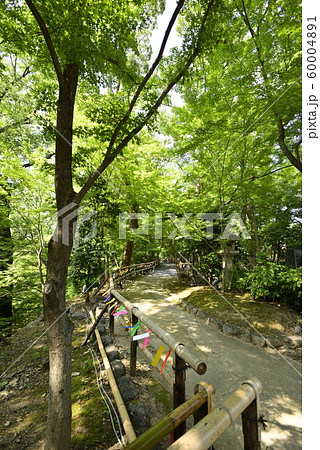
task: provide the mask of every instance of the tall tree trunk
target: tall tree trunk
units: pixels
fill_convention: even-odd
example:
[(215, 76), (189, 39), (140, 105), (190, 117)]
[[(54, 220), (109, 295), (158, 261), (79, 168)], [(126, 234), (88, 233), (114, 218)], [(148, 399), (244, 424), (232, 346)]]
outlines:
[[(0, 184), (0, 188), (3, 192), (0, 191), (0, 271), (1, 275), (6, 273), (9, 265), (13, 263), (13, 251), (14, 251), (12, 238), (11, 234), (9, 214), (10, 212), (9, 195), (6, 191), (7, 181), (3, 179)], [(7, 336), (11, 335), (12, 321), (12, 284), (10, 283), (4, 286), (0, 291), (0, 332)]]
[(256, 253), (260, 253), (260, 242), (258, 233), (258, 229), (257, 225), (255, 209), (254, 206), (248, 206), (248, 214), (249, 220), (251, 224), (251, 228), (255, 238), (256, 248)]
[[(131, 261), (134, 245), (134, 243), (130, 238), (127, 242), (125, 250), (124, 255), (122, 266), (124, 267), (129, 266), (131, 265)], [(130, 221), (130, 225), (129, 227), (130, 229), (134, 229), (138, 228), (138, 219), (134, 217), (131, 217)]]
[(48, 340), (50, 368), (49, 373), (49, 391), (48, 410), (45, 449), (49, 449), (62, 450), (70, 448), (71, 434), (71, 366), (72, 334), (73, 326), (71, 321), (66, 313), (66, 308), (65, 295), (69, 260), (71, 251), (71, 246), (66, 246), (60, 242), (56, 242), (51, 240), (49, 245), (47, 277), (44, 290), (44, 317)]
[(57, 228), (54, 236), (49, 243), (47, 275), (43, 295), (45, 324), (47, 329), (50, 367), (49, 376), (49, 395), (47, 425), (45, 449), (66, 450), (70, 448), (71, 436), (71, 367), (72, 333), (73, 327), (72, 322), (66, 314), (66, 301), (65, 296), (69, 262), (72, 249), (74, 223), (77, 217), (77, 205), (73, 202), (75, 195), (72, 186), (72, 173), (71, 169), (72, 155), (72, 133), (74, 105), (78, 78), (78, 67), (72, 64), (67, 66), (63, 74), (64, 82), (60, 83), (57, 118), (56, 157), (55, 186), (58, 215)]
[(131, 264), (131, 260), (133, 251), (134, 243), (132, 240), (129, 240), (126, 245), (122, 266), (125, 267), (130, 266)]

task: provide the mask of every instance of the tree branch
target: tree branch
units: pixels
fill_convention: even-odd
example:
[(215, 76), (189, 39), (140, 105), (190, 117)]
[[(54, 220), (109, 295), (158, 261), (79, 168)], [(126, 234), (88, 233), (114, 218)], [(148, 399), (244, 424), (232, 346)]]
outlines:
[(135, 94), (132, 99), (128, 109), (126, 113), (122, 119), (119, 123), (114, 132), (110, 141), (109, 146), (107, 150), (107, 154), (111, 151), (117, 138), (120, 131), (123, 126), (128, 120), (134, 107), (147, 83), (150, 78), (151, 77), (161, 61), (166, 44), (175, 21), (177, 17), (185, 2), (185, 0), (179, 0), (175, 10), (171, 18), (163, 39), (158, 55), (155, 60), (148, 72), (138, 87)]
[[(34, 164), (34, 162), (28, 162), (22, 165), (24, 166), (22, 167), (27, 168), (32, 167)], [(52, 158), (55, 154), (55, 152), (54, 152), (52, 153), (51, 153), (47, 155), (44, 156), (44, 158), (48, 160)]]
[(302, 143), (302, 138), (300, 138), (300, 139), (295, 145), (295, 152), (297, 161), (301, 164), (302, 164), (301, 161), (300, 155), (299, 148)]
[[(9, 84), (12, 86), (14, 86), (14, 84), (19, 82), (20, 81), (29, 74), (31, 73), (29, 66), (27, 66), (22, 74), (19, 78), (14, 77), (14, 80)], [(4, 97), (9, 90), (9, 87), (6, 87), (0, 95), (0, 103)]]
[(111, 63), (117, 66), (122, 72), (126, 74), (131, 81), (136, 85), (140, 84), (135, 80), (131, 74), (120, 66), (118, 61), (113, 59), (113, 58), (108, 57), (104, 56), (104, 58), (106, 61)]
[[(296, 167), (301, 173), (302, 171), (302, 164), (299, 156), (299, 160), (296, 158), (288, 148), (285, 142), (285, 132), (281, 116), (276, 112), (274, 110), (274, 114), (276, 118), (279, 135), (278, 133), (278, 142), (282, 151), (294, 167)], [(298, 142), (295, 147), (298, 148), (300, 144)]]
[(65, 82), (60, 64), (59, 60), (52, 42), (50, 34), (40, 14), (36, 8), (31, 0), (25, 0), (30, 10), (34, 16), (42, 32), (42, 34), (45, 40), (56, 72), (59, 84), (61, 85), (65, 84)]
[[(210, 0), (199, 30), (196, 46), (193, 52), (187, 61), (184, 67), (177, 75), (172, 82), (170, 82), (158, 98), (154, 105), (150, 109), (140, 124), (136, 127), (119, 143), (114, 152), (110, 153), (114, 144), (115, 138), (111, 140), (107, 150), (106, 155), (102, 163), (94, 173), (90, 177), (75, 198), (75, 203), (80, 203), (82, 199), (94, 183), (128, 143), (137, 135), (159, 108), (164, 99), (173, 87), (178, 83), (190, 66), (198, 54), (200, 49), (201, 39), (207, 19), (215, 1), (216, 0)], [(138, 98), (137, 96), (137, 92), (141, 93), (141, 86), (145, 87), (147, 81), (146, 78), (149, 78), (159, 63), (158, 58), (161, 59), (166, 42), (171, 29), (177, 14), (175, 11), (171, 19), (158, 55), (157, 59), (139, 87), (129, 107), (128, 111), (130, 111), (128, 118), (129, 118), (134, 105)], [(117, 136), (120, 129), (119, 124), (115, 132)], [(120, 123), (123, 125), (123, 119)], [(179, 4), (184, 3), (182, 0)], [(182, 5), (180, 7), (181, 10)]]
[[(295, 168), (302, 172), (302, 165), (299, 153), (299, 147), (301, 143), (300, 140), (295, 146), (296, 158), (287, 146), (285, 142), (285, 132), (281, 116), (277, 112), (273, 106), (271, 109), (276, 119), (278, 130), (278, 142), (283, 153)], [(248, 28), (254, 42), (256, 49), (258, 59), (261, 69), (261, 74), (263, 79), (267, 94), (268, 98), (271, 99), (271, 96), (269, 90), (269, 85), (267, 77), (265, 73), (264, 66), (264, 61), (262, 57), (262, 48), (258, 43), (256, 39), (256, 34), (253, 29), (250, 23), (246, 9), (245, 5), (244, 0), (241, 0), (243, 9), (243, 12), (238, 8), (239, 13), (243, 19), (245, 24)]]
[(290, 165), (283, 166), (268, 172), (267, 172), (264, 174), (257, 176), (254, 175), (249, 179), (245, 181), (254, 181), (254, 180), (262, 178), (269, 175), (277, 172), (284, 169), (291, 167), (291, 163)]
[(4, 126), (0, 128), (0, 134), (4, 132), (8, 129), (15, 127), (19, 125), (27, 125), (31, 124), (29, 117), (24, 118), (26, 119), (20, 121), (14, 122), (10, 124)]

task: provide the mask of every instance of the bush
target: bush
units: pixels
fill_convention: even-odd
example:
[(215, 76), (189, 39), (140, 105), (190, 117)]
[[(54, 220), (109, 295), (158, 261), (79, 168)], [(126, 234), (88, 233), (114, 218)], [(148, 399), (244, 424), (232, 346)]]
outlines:
[(249, 292), (255, 298), (261, 298), (278, 301), (279, 303), (283, 303), (295, 309), (301, 310), (302, 306), (302, 267), (295, 269), (289, 267), (285, 265), (276, 264), (271, 262), (264, 262), (258, 264), (252, 269), (246, 272), (244, 276), (238, 280), (238, 285), (240, 285), (242, 289)]

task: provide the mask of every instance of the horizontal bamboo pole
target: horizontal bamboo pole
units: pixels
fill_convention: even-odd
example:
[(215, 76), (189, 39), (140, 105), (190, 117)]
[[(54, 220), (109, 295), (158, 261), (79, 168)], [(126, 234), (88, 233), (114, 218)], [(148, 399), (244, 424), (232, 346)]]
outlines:
[[(127, 268), (131, 268), (137, 266), (146, 265), (144, 266), (151, 265), (150, 269), (156, 266), (157, 265), (157, 261), (153, 261), (151, 262), (137, 264), (130, 266), (121, 267), (117, 269), (114, 269), (113, 272), (116, 272), (120, 270), (124, 270)], [(149, 269), (145, 267), (138, 271), (129, 272), (125, 275), (121, 277), (117, 278), (117, 280), (124, 278), (133, 273), (137, 273), (140, 271), (146, 270)], [(93, 296), (97, 295), (97, 294), (102, 288), (108, 280), (109, 279), (107, 279), (102, 282), (94, 293)]]
[[(206, 390), (202, 390), (191, 398), (172, 411), (156, 424), (150, 428), (133, 442), (126, 447), (127, 450), (146, 450), (151, 449), (173, 430), (177, 427), (205, 403), (208, 399), (208, 393)], [(216, 391), (212, 385), (208, 385), (212, 395)]]
[(145, 271), (150, 269), (152, 268), (147, 268), (143, 267), (145, 268), (139, 268), (141, 269), (131, 271), (121, 276), (114, 279), (116, 283), (117, 282), (127, 278), (131, 275), (136, 274), (140, 272)]
[[(256, 397), (255, 391), (253, 387), (247, 384), (243, 384), (218, 407), (214, 409), (211, 413), (206, 416), (186, 433), (169, 447), (170, 450), (207, 450), (222, 434), (252, 402)], [(256, 387), (258, 392), (260, 393), (262, 389), (262, 384), (257, 378), (253, 377), (249, 379)]]
[(151, 262), (142, 263), (138, 263), (128, 266), (120, 267), (116, 269), (113, 270), (114, 272), (118, 270), (124, 270), (124, 269), (138, 266), (145, 265), (155, 265), (157, 261), (149, 261)]
[(113, 296), (129, 311), (139, 319), (144, 324), (157, 336), (171, 349), (182, 359), (194, 370), (199, 374), (202, 375), (206, 372), (207, 366), (205, 362), (200, 360), (187, 349), (183, 344), (176, 340), (168, 333), (160, 327), (155, 323), (137, 307), (125, 298), (117, 291), (113, 287), (111, 282), (110, 286), (111, 290), (110, 291)]
[[(143, 344), (144, 343), (140, 342), (139, 341), (138, 346), (140, 349), (144, 354), (148, 360), (152, 363), (154, 357), (148, 348), (142, 348)], [(161, 374), (161, 375), (170, 386), (172, 389), (173, 387), (173, 378), (164, 368)], [(126, 326), (126, 322), (122, 316), (119, 316), (119, 320), (123, 326)], [(161, 370), (162, 364), (157, 363), (157, 367), (153, 366), (159, 373)], [(163, 359), (160, 359), (161, 363), (163, 363)], [(126, 329), (127, 332), (129, 332), (129, 329)]]
[[(129, 443), (133, 442), (137, 438), (134, 430), (129, 416), (125, 405), (121, 395), (114, 377), (113, 372), (111, 367), (106, 353), (104, 349), (98, 329), (95, 329), (95, 332), (98, 343), (99, 348), (107, 374), (108, 380), (120, 415), (127, 438)], [(94, 316), (91, 310), (89, 313), (93, 323), (94, 323)]]

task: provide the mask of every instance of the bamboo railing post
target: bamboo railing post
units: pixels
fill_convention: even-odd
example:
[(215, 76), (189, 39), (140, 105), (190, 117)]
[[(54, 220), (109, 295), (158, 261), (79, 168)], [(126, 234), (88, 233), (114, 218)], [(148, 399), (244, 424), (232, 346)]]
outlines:
[[(186, 401), (186, 391), (185, 387), (186, 377), (186, 365), (183, 359), (182, 360), (175, 351), (173, 359), (173, 365), (175, 377), (173, 388), (173, 408), (175, 409)], [(184, 420), (174, 431), (174, 440), (176, 440), (182, 436), (186, 431), (186, 423)]]
[(111, 338), (114, 339), (115, 335), (114, 334), (114, 315), (112, 313), (115, 308), (113, 307), (115, 306), (111, 306), (109, 309), (108, 313), (109, 319), (109, 330)]
[[(217, 407), (215, 408), (185, 434), (167, 448), (171, 450), (183, 450), (206, 449), (210, 447), (224, 432), (250, 405), (255, 399), (257, 402), (257, 409), (259, 412), (259, 395), (262, 389), (262, 385), (260, 381), (252, 376), (250, 379), (242, 383), (240, 387)], [(260, 447), (251, 446), (246, 448), (252, 450)], [(259, 423), (254, 421), (252, 422)]]
[[(131, 339), (130, 354), (130, 375), (132, 376), (136, 376), (136, 369), (137, 353), (138, 340), (133, 340), (133, 336)], [(132, 315), (131, 324), (134, 325), (135, 325), (138, 321), (137, 317), (133, 314)]]
[(208, 414), (211, 412), (212, 406), (212, 394), (215, 394), (215, 389), (212, 385), (208, 385), (206, 382), (199, 382), (195, 387), (194, 394), (198, 394), (200, 385), (206, 390), (207, 394), (206, 400), (204, 404), (203, 404), (196, 410), (195, 411), (193, 415), (194, 421), (194, 425), (198, 423), (201, 420)]
[(103, 315), (106, 311), (107, 310), (109, 305), (105, 305), (103, 309), (101, 311), (98, 317), (97, 317), (88, 334), (82, 343), (81, 346), (82, 347), (86, 344), (94, 331), (96, 327), (100, 321)]
[(244, 439), (244, 450), (260, 450), (261, 448), (259, 426), (260, 428), (259, 419), (259, 414), (257, 404), (257, 399), (254, 399), (248, 407), (243, 411), (242, 416), (242, 424)]

